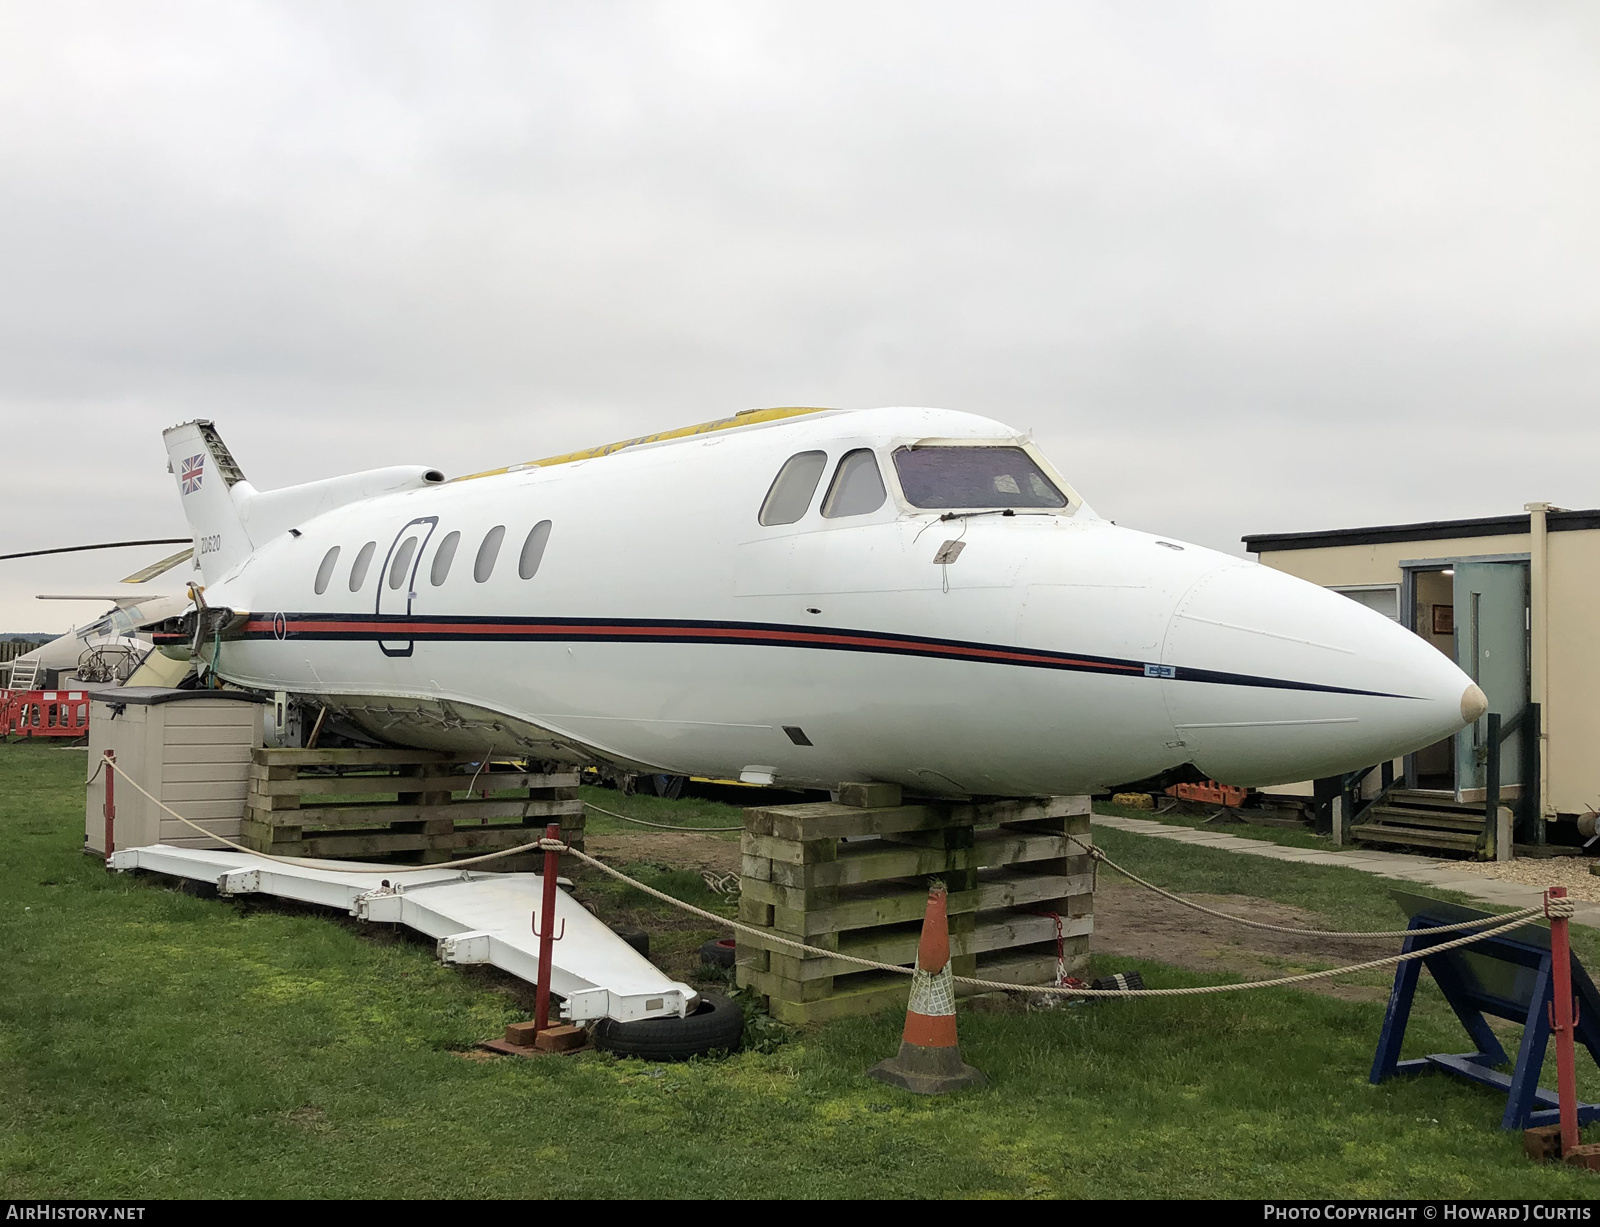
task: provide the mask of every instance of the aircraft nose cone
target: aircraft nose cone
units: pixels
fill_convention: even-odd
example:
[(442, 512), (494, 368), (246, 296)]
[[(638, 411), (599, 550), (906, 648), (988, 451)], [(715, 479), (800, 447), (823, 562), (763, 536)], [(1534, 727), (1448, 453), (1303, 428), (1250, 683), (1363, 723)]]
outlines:
[(1221, 782), (1256, 786), (1327, 777), (1398, 757), (1453, 734), (1488, 709), (1483, 692), (1443, 653), (1392, 620), (1348, 598), (1265, 566), (1243, 562), (1219, 568), (1196, 582), (1179, 602), (1169, 623), (1161, 661), (1174, 669), (1163, 685), (1175, 730), (1196, 766)]

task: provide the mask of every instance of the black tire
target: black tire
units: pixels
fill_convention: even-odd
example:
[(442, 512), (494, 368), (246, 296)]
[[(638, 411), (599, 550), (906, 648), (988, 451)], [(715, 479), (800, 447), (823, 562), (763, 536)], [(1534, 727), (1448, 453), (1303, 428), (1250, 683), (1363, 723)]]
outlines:
[(695, 1012), (684, 1018), (662, 1018), (623, 1023), (608, 1019), (601, 1020), (592, 1030), (591, 1037), (596, 1047), (617, 1055), (658, 1062), (679, 1061), (720, 1051), (733, 1052), (740, 1049), (744, 1027), (744, 1015), (738, 1004), (719, 994), (702, 992)]
[(619, 931), (616, 935), (624, 942), (645, 958), (649, 958), (650, 946), (649, 934), (643, 931)]
[(1145, 986), (1140, 972), (1134, 971), (1123, 974), (1119, 973), (1095, 979), (1092, 983), (1091, 987), (1096, 990), (1103, 991), (1143, 990)]
[(656, 774), (649, 777), (650, 787), (656, 796), (675, 801), (681, 797), (687, 782), (687, 777), (661, 774)]
[(699, 952), (703, 963), (725, 969), (731, 968), (735, 965), (736, 951), (735, 938), (717, 938), (706, 942), (701, 946)]

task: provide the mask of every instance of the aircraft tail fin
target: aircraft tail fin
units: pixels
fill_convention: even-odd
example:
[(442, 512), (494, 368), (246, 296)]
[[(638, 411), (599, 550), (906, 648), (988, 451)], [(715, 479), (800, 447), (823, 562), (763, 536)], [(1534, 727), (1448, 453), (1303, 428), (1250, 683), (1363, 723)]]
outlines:
[(200, 419), (167, 429), (163, 434), (169, 457), (168, 471), (173, 474), (187, 519), (195, 537), (195, 560), (205, 582), (210, 584), (248, 557), (255, 548), (243, 522), (242, 509), (255, 493), (210, 420)]

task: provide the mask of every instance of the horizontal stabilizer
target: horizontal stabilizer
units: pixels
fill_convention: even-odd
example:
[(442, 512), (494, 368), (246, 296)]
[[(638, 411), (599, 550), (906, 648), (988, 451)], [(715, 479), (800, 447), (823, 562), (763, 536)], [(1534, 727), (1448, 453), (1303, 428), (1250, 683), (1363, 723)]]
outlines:
[(138, 584), (146, 582), (163, 574), (193, 557), (195, 550), (191, 547), (169, 556), (138, 570), (120, 581), (125, 584)]
[(113, 604), (119, 608), (133, 607), (148, 599), (150, 594), (124, 594), (111, 595), (99, 594), (37, 594), (35, 599), (58, 601), (80, 601)]

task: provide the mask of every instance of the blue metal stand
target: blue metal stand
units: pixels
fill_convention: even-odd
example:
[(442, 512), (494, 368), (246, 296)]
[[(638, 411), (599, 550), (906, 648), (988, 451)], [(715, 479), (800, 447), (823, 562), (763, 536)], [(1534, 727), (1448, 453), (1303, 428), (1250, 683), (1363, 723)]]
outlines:
[[(1509, 1130), (1559, 1123), (1558, 1096), (1538, 1085), (1551, 1028), (1552, 978), (1548, 929), (1532, 924), (1469, 946), (1399, 964), (1369, 1080), (1376, 1084), (1396, 1075), (1414, 1075), (1436, 1068), (1508, 1094), (1501, 1128)], [(1402, 1062), (1399, 1057), (1422, 965), (1429, 970), (1477, 1049), (1465, 1055), (1437, 1054)], [(1600, 994), (1574, 955), (1571, 964), (1577, 1019), (1575, 1035), (1600, 1065)], [(1491, 928), (1494, 916), (1427, 898), (1395, 892), (1396, 897), (1411, 915), (1409, 930), (1423, 929), (1480, 918)], [(1511, 1075), (1493, 1069), (1509, 1059), (1484, 1018), (1485, 1013), (1523, 1023), (1524, 1031)], [(1464, 933), (1433, 935), (1409, 933), (1402, 947), (1407, 953), (1452, 941)], [(1600, 1119), (1600, 1104), (1578, 1104), (1579, 1125)]]

